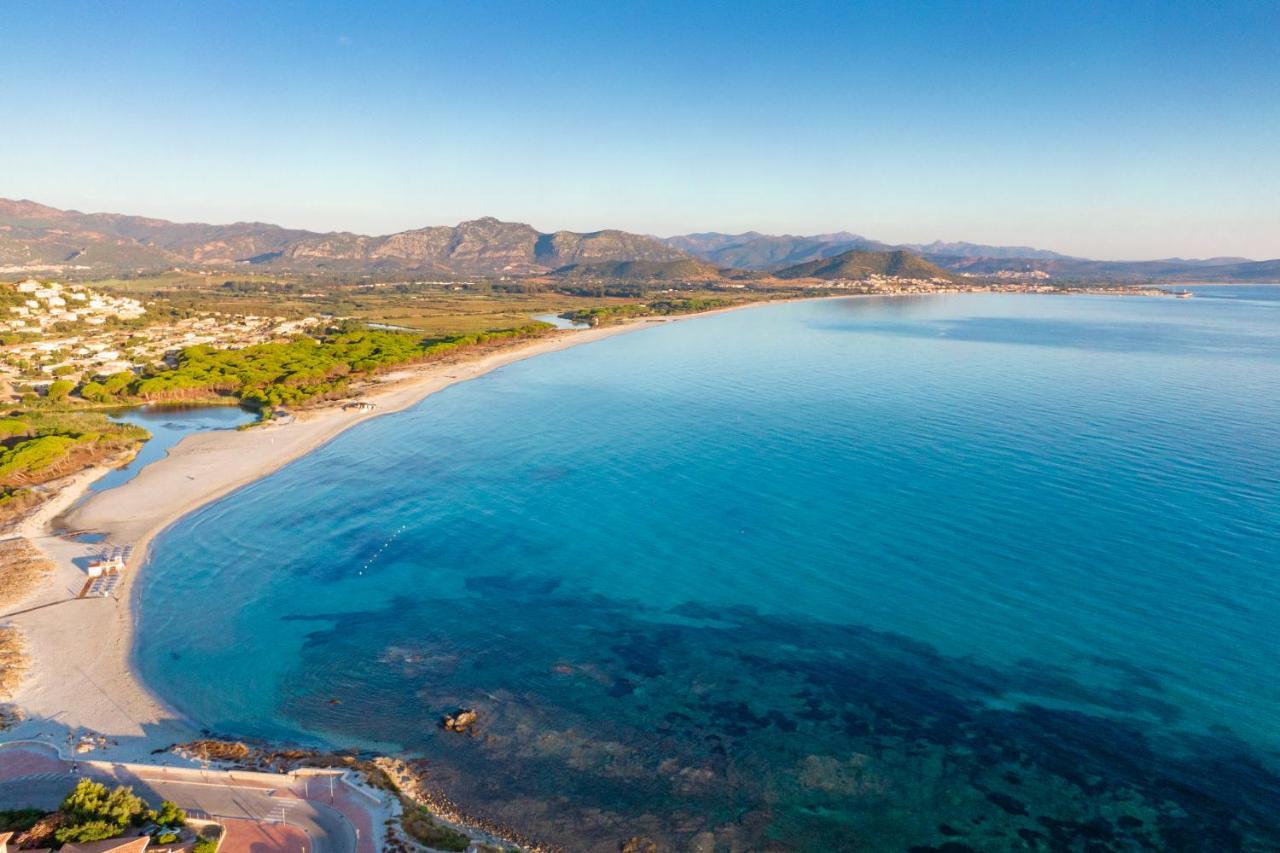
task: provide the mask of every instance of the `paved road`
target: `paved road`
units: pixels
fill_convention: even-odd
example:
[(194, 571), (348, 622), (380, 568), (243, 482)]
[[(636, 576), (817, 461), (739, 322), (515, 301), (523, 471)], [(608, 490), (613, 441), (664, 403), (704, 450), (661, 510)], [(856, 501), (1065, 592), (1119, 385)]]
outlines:
[[(174, 769), (149, 771), (140, 774), (118, 766), (112, 771), (93, 769), (80, 765), (81, 773), (103, 782), (130, 785), (141, 796), (153, 804), (167, 798), (197, 816), (237, 818), (284, 823), (302, 830), (309, 837), (311, 853), (355, 853), (357, 846), (356, 831), (346, 817), (328, 805), (299, 798), (284, 784), (277, 786), (229, 780), (226, 774)], [(55, 809), (79, 777), (68, 769), (45, 770), (0, 780), (0, 809), (31, 807)]]

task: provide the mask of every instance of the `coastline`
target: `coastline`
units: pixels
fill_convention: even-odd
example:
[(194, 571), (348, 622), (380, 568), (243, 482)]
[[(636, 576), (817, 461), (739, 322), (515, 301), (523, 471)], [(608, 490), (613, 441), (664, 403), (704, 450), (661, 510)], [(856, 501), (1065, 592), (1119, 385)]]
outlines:
[[(546, 337), (470, 357), (395, 370), (361, 389), (356, 396), (376, 404), (373, 411), (343, 412), (338, 403), (300, 411), (287, 423), (267, 423), (247, 430), (217, 430), (188, 436), (125, 484), (94, 494), (87, 487), (112, 468), (99, 465), (66, 478), (56, 495), (42, 504), (13, 531), (36, 545), (57, 567), (35, 592), (0, 617), (25, 635), (29, 666), (21, 685), (3, 705), (21, 710), (25, 720), (0, 733), (0, 743), (18, 740), (67, 741), (84, 732), (103, 736), (93, 756), (156, 762), (154, 751), (202, 736), (199, 725), (166, 703), (143, 682), (134, 669), (134, 631), (138, 616), (135, 578), (145, 567), (151, 540), (188, 514), (268, 475), (316, 449), (360, 422), (408, 409), (436, 392), (518, 361), (650, 327), (753, 308), (804, 301), (933, 295), (912, 293), (881, 294), (832, 293), (816, 296), (754, 301), (691, 314), (642, 318), (601, 327), (558, 331)], [(105, 534), (105, 543), (134, 546), (116, 594), (110, 598), (75, 598), (87, 577), (82, 567), (103, 545), (76, 543), (57, 531), (82, 530)], [(183, 763), (168, 755), (162, 763)]]
[[(525, 359), (656, 326), (740, 310), (799, 301), (865, 298), (865, 294), (827, 294), (809, 297), (754, 301), (691, 314), (640, 318), (606, 326), (558, 331), (530, 342), (456, 360), (397, 369), (361, 388), (355, 396), (376, 404), (373, 411), (344, 412), (337, 403), (297, 412), (287, 423), (268, 423), (245, 430), (217, 430), (190, 435), (123, 485), (93, 494), (88, 486), (113, 468), (99, 465), (64, 478), (56, 493), (28, 516), (10, 534), (26, 538), (54, 563), (56, 569), (23, 601), (0, 615), (0, 620), (19, 629), (26, 639), (28, 669), (19, 687), (3, 705), (20, 710), (23, 720), (0, 732), (0, 742), (29, 741), (71, 745), (82, 735), (92, 736), (96, 747), (87, 758), (140, 761), (173, 765), (191, 763), (164, 752), (172, 744), (205, 736), (199, 725), (168, 704), (141, 680), (134, 667), (134, 634), (138, 616), (136, 577), (145, 568), (151, 540), (182, 518), (316, 450), (353, 426), (377, 417), (402, 411), (449, 387)], [(105, 543), (134, 546), (115, 594), (108, 598), (75, 598), (87, 577), (83, 566)], [(100, 543), (77, 543), (59, 531), (86, 531), (106, 535)]]
[[(768, 305), (802, 301), (930, 295), (832, 293), (814, 297), (744, 303), (693, 314), (644, 318), (609, 326), (557, 332), (538, 339), (391, 372), (353, 390), (351, 395), (377, 404), (371, 412), (343, 412), (337, 402), (299, 411), (289, 422), (264, 424), (243, 430), (220, 430), (190, 435), (139, 472), (133, 480), (103, 492), (88, 492), (89, 486), (110, 468), (98, 466), (64, 479), (57, 493), (23, 521), (17, 530), (54, 561), (56, 568), (36, 593), (0, 616), (25, 634), (31, 667), (9, 704), (20, 708), (29, 719), (0, 733), (0, 743), (24, 741), (64, 747), (63, 755), (76, 750), (81, 734), (93, 734), (94, 749), (83, 760), (178, 766), (196, 763), (167, 750), (173, 744), (209, 736), (197, 723), (166, 703), (142, 678), (136, 667), (135, 627), (138, 619), (140, 589), (132, 581), (147, 565), (151, 541), (185, 516), (301, 458), (361, 422), (409, 408), (436, 392), (521, 360), (653, 326)], [(108, 543), (133, 545), (133, 551), (115, 599), (71, 599), (84, 581), (83, 558), (101, 548), (54, 535), (56, 529), (104, 533)], [(432, 814), (460, 828), (505, 832), (452, 810), (447, 800), (427, 803)], [(177, 618), (199, 619), (199, 603)]]
[[(666, 318), (564, 332), (466, 359), (418, 366), (391, 372), (357, 395), (377, 405), (373, 411), (345, 412), (336, 404), (299, 412), (288, 423), (269, 423), (246, 430), (218, 430), (190, 435), (127, 483), (93, 495), (87, 487), (111, 468), (95, 466), (64, 479), (57, 493), (24, 519), (13, 532), (35, 544), (56, 566), (36, 591), (1, 617), (26, 637), (30, 669), (7, 704), (20, 709), (25, 719), (0, 734), (0, 742), (35, 740), (55, 744), (89, 733), (104, 737), (90, 757), (155, 761), (152, 751), (201, 736), (200, 727), (167, 704), (143, 682), (134, 669), (134, 633), (138, 612), (136, 577), (145, 567), (150, 541), (178, 520), (312, 452), (360, 422), (407, 409), (443, 389), (522, 360), (684, 318)], [(81, 565), (104, 544), (84, 544), (56, 534), (58, 528), (105, 534), (105, 543), (134, 546), (116, 594), (109, 598), (74, 598), (87, 577)]]

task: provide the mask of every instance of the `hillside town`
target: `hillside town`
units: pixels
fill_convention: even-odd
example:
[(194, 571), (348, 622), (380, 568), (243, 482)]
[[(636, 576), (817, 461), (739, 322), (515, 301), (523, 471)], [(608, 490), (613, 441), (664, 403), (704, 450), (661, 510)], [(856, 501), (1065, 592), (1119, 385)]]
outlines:
[(8, 306), (8, 317), (0, 317), (0, 332), (14, 332), (21, 333), (45, 331), (57, 326), (71, 326), (77, 324), (89, 326), (102, 326), (112, 319), (124, 321), (135, 320), (145, 315), (145, 309), (139, 300), (100, 294), (78, 285), (63, 285), (57, 282), (43, 283), (34, 279), (27, 279), (13, 286), (22, 304)]
[(875, 273), (857, 278), (842, 278), (807, 282), (806, 287), (811, 290), (838, 290), (852, 294), (886, 295), (957, 293), (1040, 293), (1051, 294), (1080, 293), (1101, 293), (1116, 295), (1167, 296), (1174, 295), (1158, 287), (1143, 285), (1116, 285), (1104, 288), (1086, 285), (1071, 286), (1050, 284), (1045, 277), (1033, 275), (1022, 277), (1005, 276), (983, 277), (963, 276), (959, 279), (941, 278), (916, 278)]
[(139, 300), (102, 293), (81, 285), (67, 285), (30, 279), (12, 286), (8, 301), (17, 301), (0, 321), (0, 333), (6, 342), (0, 349), (0, 381), (40, 393), (59, 378), (74, 381), (129, 371), (136, 372), (171, 361), (181, 349), (199, 344), (222, 348), (237, 348), (298, 335), (323, 323), (319, 316), (296, 319), (208, 312), (176, 319), (156, 316)]

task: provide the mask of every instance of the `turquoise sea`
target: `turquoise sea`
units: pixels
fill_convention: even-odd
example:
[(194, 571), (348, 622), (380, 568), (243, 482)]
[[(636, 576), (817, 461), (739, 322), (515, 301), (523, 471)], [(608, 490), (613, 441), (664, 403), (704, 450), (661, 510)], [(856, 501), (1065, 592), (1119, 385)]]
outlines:
[[(176, 706), (217, 733), (386, 750), (422, 758), (437, 785), (465, 811), (571, 850), (617, 851), (620, 840), (643, 835), (672, 850), (1274, 850), (1280, 839), (1280, 286), (1201, 288), (1194, 299), (985, 295), (829, 300), (778, 305), (666, 324), (511, 365), (351, 430), (315, 453), (181, 521), (158, 539), (140, 583), (139, 662), (147, 682)], [(443, 732), (440, 717), (464, 706), (480, 711), (476, 735)]]

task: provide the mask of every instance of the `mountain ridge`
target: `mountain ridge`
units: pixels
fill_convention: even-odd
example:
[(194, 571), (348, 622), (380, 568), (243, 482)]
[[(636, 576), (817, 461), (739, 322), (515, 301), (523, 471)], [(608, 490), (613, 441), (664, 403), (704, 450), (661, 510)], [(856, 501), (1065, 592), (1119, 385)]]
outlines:
[(614, 229), (585, 232), (541, 232), (529, 225), (485, 217), (451, 226), (431, 226), (383, 235), (363, 235), (350, 232), (316, 232), (257, 222), (239, 222), (223, 225), (173, 222), (146, 217), (56, 209), (27, 200), (0, 199), (0, 264), (66, 266), (109, 270), (144, 269), (190, 264), (258, 266), (268, 270), (365, 272), (430, 271), (464, 274), (538, 274), (576, 263), (599, 261), (679, 261), (691, 257), (650, 237)]
[[(32, 200), (0, 199), (0, 269), (11, 275), (47, 271), (89, 275), (146, 272), (191, 265), (256, 268), (266, 272), (357, 274), (542, 275), (576, 265), (605, 264), (579, 270), (579, 275), (594, 275), (611, 263), (643, 262), (658, 264), (696, 259), (723, 271), (777, 272), (851, 252), (910, 252), (950, 273), (981, 276), (1036, 273), (1056, 280), (1136, 282), (1155, 281), (1272, 281), (1280, 279), (1280, 260), (1255, 261), (1236, 257), (1197, 259), (1172, 258), (1149, 261), (1098, 261), (1036, 248), (939, 241), (895, 246), (845, 231), (813, 235), (771, 235), (756, 231), (735, 234), (707, 231), (661, 238), (614, 229), (543, 232), (526, 223), (508, 222), (489, 216), (450, 225), (429, 226), (382, 235), (365, 235), (347, 231), (318, 232), (255, 221), (240, 221), (224, 224), (180, 223), (152, 217), (58, 209)], [(667, 275), (662, 269), (639, 268), (644, 274)]]

